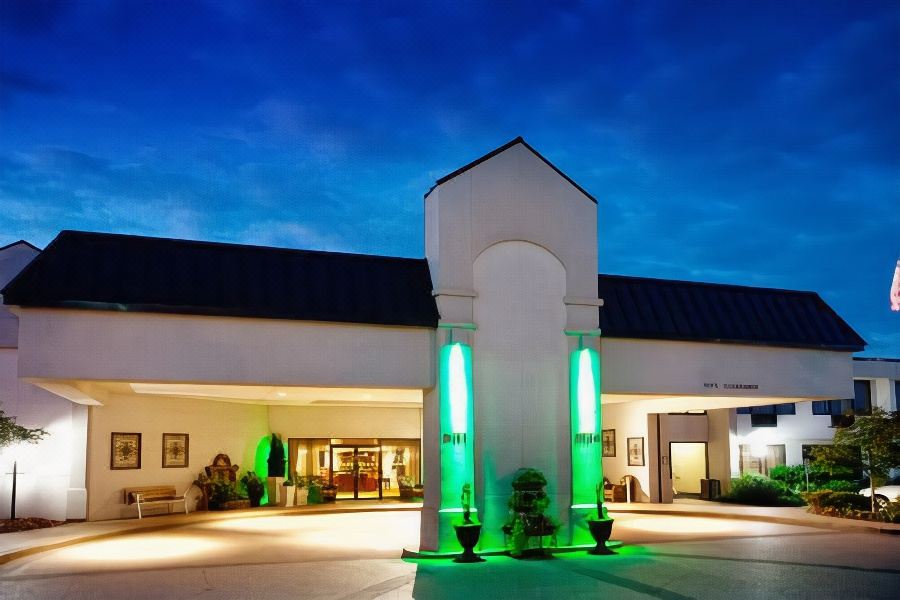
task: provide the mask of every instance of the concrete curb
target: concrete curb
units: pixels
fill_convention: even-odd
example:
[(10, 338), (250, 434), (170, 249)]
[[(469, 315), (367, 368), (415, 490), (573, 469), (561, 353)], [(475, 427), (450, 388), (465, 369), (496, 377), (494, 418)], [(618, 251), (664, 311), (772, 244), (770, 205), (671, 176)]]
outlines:
[(636, 509), (632, 510), (615, 508), (607, 511), (612, 514), (646, 514), (689, 517), (731, 519), (750, 521), (802, 526), (825, 529), (837, 529), (848, 531), (868, 530), (891, 535), (900, 535), (900, 526), (895, 524), (813, 515), (808, 518), (797, 518), (785, 516), (727, 513), (712, 511), (693, 511), (654, 509)]

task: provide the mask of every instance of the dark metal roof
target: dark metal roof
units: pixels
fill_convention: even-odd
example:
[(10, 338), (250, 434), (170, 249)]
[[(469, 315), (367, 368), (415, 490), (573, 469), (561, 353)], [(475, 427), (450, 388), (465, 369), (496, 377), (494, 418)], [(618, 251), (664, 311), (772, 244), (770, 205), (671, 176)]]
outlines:
[(597, 200), (570, 177), (553, 164), (524, 140), (521, 136), (520, 136), (491, 151), (477, 159), (438, 179), (435, 184), (423, 195), (426, 197), (438, 186), (454, 178), (518, 144), (521, 144), (530, 151), (573, 186), (586, 197), (596, 204)]
[(795, 291), (612, 275), (598, 275), (598, 291), (605, 304), (600, 308), (600, 327), (604, 337), (735, 343), (850, 351), (859, 351), (865, 348), (865, 341), (814, 292)]
[(98, 233), (64, 231), (2, 291), (6, 303), (30, 307), (84, 308), (105, 310), (269, 318), (390, 325), (436, 327), (439, 317), (432, 290), (427, 260), (299, 250)]

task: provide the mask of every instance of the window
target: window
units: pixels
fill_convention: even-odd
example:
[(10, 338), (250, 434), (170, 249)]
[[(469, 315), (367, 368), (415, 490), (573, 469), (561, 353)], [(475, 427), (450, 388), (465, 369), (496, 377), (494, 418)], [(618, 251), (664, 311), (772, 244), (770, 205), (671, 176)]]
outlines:
[(753, 456), (751, 449), (751, 445), (742, 443), (739, 447), (740, 453), (740, 468), (741, 474), (751, 473), (768, 475), (770, 471), (773, 467), (786, 464), (785, 459), (785, 445), (781, 444), (775, 445), (767, 445), (765, 448), (765, 456)]
[(894, 401), (893, 410), (900, 410), (900, 380), (894, 380)]
[(795, 403), (785, 403), (783, 404), (758, 406), (754, 407), (743, 407), (735, 409), (737, 414), (762, 415), (792, 415), (796, 414)]
[(854, 380), (854, 397), (852, 401), (851, 406), (853, 413), (858, 415), (871, 414), (871, 380)]
[(773, 414), (751, 414), (751, 427), (777, 427), (777, 415)]
[(817, 415), (828, 415), (832, 416), (832, 426), (837, 426), (847, 420), (845, 419), (837, 418), (847, 414), (862, 415), (871, 414), (871, 380), (854, 380), (854, 398), (845, 400), (838, 400), (816, 401), (812, 401), (812, 414)]

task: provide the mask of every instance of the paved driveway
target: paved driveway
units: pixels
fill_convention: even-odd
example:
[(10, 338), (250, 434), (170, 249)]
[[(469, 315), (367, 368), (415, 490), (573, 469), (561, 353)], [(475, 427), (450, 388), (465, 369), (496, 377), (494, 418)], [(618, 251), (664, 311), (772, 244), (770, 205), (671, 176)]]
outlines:
[(505, 557), (491, 557), (481, 565), (457, 565), (445, 560), (400, 561), (401, 549), (417, 544), (419, 516), (415, 511), (348, 514), (252, 517), (199, 523), (157, 532), (142, 532), (50, 551), (15, 561), (0, 568), (0, 598), (106, 599), (135, 600), (146, 598), (256, 599), (281, 598), (517, 598), (665, 598), (895, 598), (900, 585), (900, 538), (891, 535), (840, 531), (734, 520), (656, 515), (619, 515), (614, 536), (626, 543), (616, 557), (591, 557), (582, 553), (562, 554), (545, 561), (518, 561)]

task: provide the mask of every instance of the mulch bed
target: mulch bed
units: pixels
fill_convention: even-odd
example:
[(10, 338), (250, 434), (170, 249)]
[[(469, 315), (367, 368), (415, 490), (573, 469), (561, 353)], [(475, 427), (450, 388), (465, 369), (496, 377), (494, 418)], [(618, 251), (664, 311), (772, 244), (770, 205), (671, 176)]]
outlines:
[(0, 519), (0, 533), (6, 533), (24, 531), (28, 530), (52, 527), (64, 524), (66, 521), (59, 521), (42, 518), (18, 518), (16, 519)]

